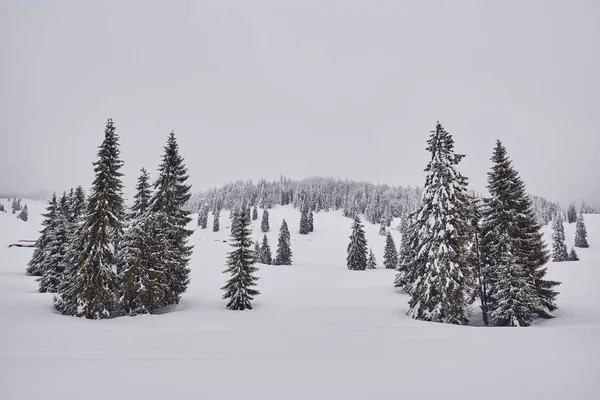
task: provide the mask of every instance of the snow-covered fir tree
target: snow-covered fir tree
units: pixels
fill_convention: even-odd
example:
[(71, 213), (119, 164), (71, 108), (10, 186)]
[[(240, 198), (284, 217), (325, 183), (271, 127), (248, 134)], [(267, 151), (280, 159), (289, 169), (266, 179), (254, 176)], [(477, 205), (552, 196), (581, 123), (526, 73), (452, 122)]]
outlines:
[(252, 210), (252, 220), (257, 220), (258, 218), (258, 209), (257, 205), (254, 205), (253, 209)]
[(213, 214), (213, 229), (212, 227), (213, 232), (218, 232), (220, 229), (220, 210), (216, 210)]
[(562, 262), (568, 260), (568, 251), (567, 247), (565, 243), (565, 238), (564, 227), (561, 214), (557, 214), (553, 221), (552, 228), (552, 261), (557, 262)]
[(270, 228), (269, 223), (269, 214), (268, 209), (264, 209), (261, 222), (261, 232), (265, 233), (269, 232)]
[(42, 215), (44, 219), (42, 223), (43, 227), (37, 240), (36, 239), (35, 248), (32, 257), (30, 260), (26, 271), (27, 275), (36, 276), (40, 276), (43, 274), (42, 263), (47, 254), (47, 247), (50, 240), (51, 233), (54, 229), (54, 226), (57, 220), (56, 216), (57, 210), (57, 198), (54, 192), (46, 208), (46, 212)]
[(234, 220), (235, 224), (231, 240), (230, 240), (233, 250), (229, 253), (227, 261), (227, 268), (223, 273), (229, 273), (231, 277), (222, 289), (224, 292), (223, 299), (229, 300), (226, 307), (232, 310), (239, 310), (252, 309), (251, 302), (260, 292), (254, 288), (258, 279), (254, 274), (258, 270), (254, 265), (256, 261), (251, 246), (250, 213), (242, 209)]
[(73, 196), (69, 198), (70, 207), (69, 205), (70, 213), (70, 220), (72, 223), (80, 221), (85, 212), (86, 208), (86, 201), (85, 192), (81, 185), (74, 189)]
[(369, 255), (367, 261), (366, 269), (376, 269), (377, 266), (375, 254), (373, 252), (371, 248), (369, 250)]
[(567, 221), (570, 225), (570, 223), (575, 223), (577, 220), (577, 212), (574, 204), (572, 203), (571, 203), (568, 208), (567, 211)]
[(308, 220), (309, 232), (313, 232), (314, 230), (314, 218), (313, 211), (314, 210), (310, 209), (308, 215)]
[(398, 254), (391, 232), (388, 232), (386, 238), (386, 243), (384, 249), (383, 264), (386, 269), (398, 269)]
[(26, 203), (24, 206), (17, 216), (20, 219), (26, 222), (28, 221), (28, 208)]
[(580, 212), (577, 218), (575, 237), (575, 244), (574, 242), (575, 247), (584, 248), (588, 248), (589, 246), (587, 239), (587, 231), (584, 220), (583, 213)]
[(150, 202), (149, 209), (150, 213), (163, 213), (165, 220), (164, 228), (165, 232), (164, 236), (168, 242), (164, 246), (169, 249), (169, 253), (164, 254), (164, 271), (162, 284), (165, 286), (164, 305), (178, 304), (181, 296), (188, 287), (190, 270), (188, 266), (192, 252), (193, 246), (188, 244), (188, 239), (194, 232), (186, 227), (191, 220), (190, 213), (186, 208), (186, 204), (190, 198), (190, 185), (186, 183), (189, 177), (183, 158), (180, 154), (178, 144), (174, 132), (171, 132), (168, 137), (159, 171), (159, 175), (154, 185), (155, 190)]
[(305, 235), (309, 233), (310, 233), (310, 227), (308, 213), (308, 206), (304, 205), (301, 210), (301, 215), (299, 227), (299, 232), (301, 235)]
[(261, 264), (271, 265), (272, 263), (272, 255), (269, 243), (266, 234), (264, 234), (262, 243), (260, 247), (260, 253), (259, 259)]
[(569, 257), (568, 261), (579, 261), (579, 259), (578, 255), (573, 247), (572, 247), (569, 253)]
[(254, 244), (254, 256), (256, 260), (256, 262), (260, 263), (260, 255), (261, 257), (260, 245), (258, 241), (255, 241)]
[(387, 231), (384, 219), (382, 219), (380, 223), (379, 231), (379, 235), (384, 236), (386, 236), (388, 233), (388, 231)]
[(43, 272), (40, 278), (38, 278), (39, 286), (38, 291), (41, 293), (56, 293), (63, 278), (63, 273), (65, 269), (66, 256), (70, 240), (68, 200), (64, 192), (58, 203), (55, 218), (48, 232), (48, 242), (45, 249), (45, 254), (40, 264), (40, 268)]
[(467, 259), (467, 242), (470, 232), (469, 197), (467, 193), (467, 179), (458, 171), (457, 166), (464, 156), (454, 152), (454, 139), (438, 122), (430, 137), (427, 149), (431, 154), (431, 160), (425, 170), (427, 174), (421, 208), (416, 216), (414, 229), (418, 232), (418, 238), (414, 252), (415, 258), (407, 263), (413, 264), (415, 279), (411, 284), (408, 315), (416, 319), (435, 322), (442, 322), (454, 324), (466, 324), (468, 284), (470, 271)]
[(535, 316), (550, 318), (552, 313), (556, 308), (555, 300), (558, 293), (553, 288), (560, 283), (544, 279), (547, 272), (545, 265), (549, 258), (532, 205), (532, 201), (526, 193), (524, 184), (514, 168), (505, 148), (498, 140), (491, 159), (493, 164), (488, 176), (488, 189), (490, 197), (484, 199), (484, 207), (482, 212), (480, 249), (484, 284), (487, 291), (486, 300), (491, 324), (498, 326), (527, 326)]
[(401, 242), (399, 250), (398, 272), (394, 281), (394, 286), (401, 288), (409, 294), (411, 286), (415, 279), (415, 274), (416, 256), (415, 249), (418, 242), (418, 234), (412, 222), (414, 215), (404, 217), (401, 226)]
[(202, 203), (198, 211), (198, 218), (197, 222), (198, 226), (202, 229), (206, 229), (208, 225), (208, 215), (209, 209), (208, 204), (204, 203)]
[(357, 214), (354, 218), (352, 226), (352, 232), (350, 236), (350, 242), (347, 248), (347, 266), (349, 270), (365, 270), (367, 265), (367, 243), (364, 230), (359, 216)]
[(133, 219), (138, 218), (147, 213), (150, 205), (150, 201), (152, 196), (152, 192), (150, 182), (150, 176), (145, 168), (140, 168), (140, 175), (138, 178), (136, 186), (136, 192), (134, 195), (134, 202), (131, 208), (130, 217)]
[(74, 286), (75, 315), (91, 319), (109, 318), (115, 310), (117, 302), (116, 294), (117, 290), (116, 264), (117, 260), (115, 245), (117, 237), (122, 235), (125, 216), (124, 203), (122, 192), (123, 185), (121, 180), (122, 174), (120, 170), (123, 164), (120, 158), (119, 141), (113, 121), (109, 119), (106, 125), (103, 143), (99, 146), (98, 160), (93, 163), (94, 167), (95, 177), (87, 204), (87, 211), (80, 231), (83, 235), (83, 251), (79, 257)]
[(278, 238), (278, 245), (275, 258), (273, 261), (273, 265), (292, 265), (292, 255), (291, 246), (290, 235), (287, 223), (284, 218), (281, 225)]

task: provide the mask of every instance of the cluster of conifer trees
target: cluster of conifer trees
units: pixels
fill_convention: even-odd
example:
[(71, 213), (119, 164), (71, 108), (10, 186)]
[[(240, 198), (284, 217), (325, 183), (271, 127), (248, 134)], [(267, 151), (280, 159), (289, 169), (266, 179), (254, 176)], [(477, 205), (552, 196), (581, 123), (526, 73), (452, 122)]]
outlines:
[(557, 212), (552, 222), (552, 261), (556, 262), (573, 261), (578, 261), (579, 259), (574, 247), (585, 248), (589, 247), (587, 240), (587, 231), (584, 220), (583, 213), (583, 207), (578, 215), (573, 204), (571, 204), (566, 214), (568, 223), (576, 223), (576, 228), (574, 244), (569, 253), (567, 250), (563, 221), (563, 217), (560, 212)]
[[(11, 204), (12, 213), (17, 215), (17, 219), (18, 218), (24, 221), (28, 221), (28, 208), (26, 203), (23, 207), (21, 203), (23, 199), (19, 198), (16, 197), (11, 200), (10, 198), (8, 199)], [(0, 212), (6, 212), (6, 211), (3, 204), (0, 204)]]
[(129, 211), (124, 205), (119, 140), (113, 121), (108, 119), (104, 133), (104, 139), (98, 150), (98, 159), (94, 163), (95, 179), (87, 199), (81, 186), (58, 199), (54, 195), (48, 205), (41, 232), (26, 273), (39, 277), (39, 292), (54, 292), (54, 307), (63, 314), (95, 319), (155, 312), (158, 308), (178, 303), (189, 283), (189, 260), (193, 248), (186, 243), (193, 231), (187, 229), (190, 214), (184, 207), (190, 197), (190, 185), (186, 184), (188, 176), (174, 133), (169, 134), (157, 180), (151, 188), (149, 174), (143, 168), (137, 184), (135, 202)]

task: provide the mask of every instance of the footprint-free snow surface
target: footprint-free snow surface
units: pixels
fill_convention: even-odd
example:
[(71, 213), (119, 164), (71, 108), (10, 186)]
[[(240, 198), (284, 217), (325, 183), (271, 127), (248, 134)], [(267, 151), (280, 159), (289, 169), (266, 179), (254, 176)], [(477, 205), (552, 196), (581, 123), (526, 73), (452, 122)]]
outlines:
[[(535, 326), (524, 328), (481, 328), (476, 311), (471, 326), (454, 326), (416, 321), (406, 316), (408, 296), (392, 287), (395, 271), (381, 269), (384, 237), (378, 235), (378, 226), (366, 224), (367, 239), (377, 257), (378, 270), (348, 271), (344, 262), (351, 222), (338, 212), (315, 213), (315, 232), (303, 237), (297, 233), (300, 213), (289, 207), (271, 209), (269, 241), (275, 252), (279, 227), (284, 217), (290, 226), (294, 259), (293, 266), (260, 266), (258, 288), (262, 294), (255, 299), (253, 311), (227, 311), (220, 289), (228, 275), (223, 274), (229, 235), (228, 212), (222, 213), (220, 233), (197, 229), (191, 240), (195, 247), (191, 265), (191, 283), (180, 304), (160, 315), (121, 318), (95, 321), (63, 316), (52, 311), (52, 294), (38, 294), (35, 279), (24, 274), (31, 248), (7, 247), (18, 240), (37, 239), (44, 204), (26, 200), (31, 218), (25, 223), (9, 213), (0, 213), (0, 400), (66, 399), (279, 399), (513, 399), (600, 399), (600, 215), (585, 215), (591, 248), (578, 250), (581, 262), (549, 263), (550, 278), (562, 281), (555, 320), (538, 321)], [(574, 223), (565, 226), (569, 247), (574, 241)], [(254, 239), (261, 239), (260, 220), (253, 222)], [(393, 230), (397, 244), (399, 235)]]

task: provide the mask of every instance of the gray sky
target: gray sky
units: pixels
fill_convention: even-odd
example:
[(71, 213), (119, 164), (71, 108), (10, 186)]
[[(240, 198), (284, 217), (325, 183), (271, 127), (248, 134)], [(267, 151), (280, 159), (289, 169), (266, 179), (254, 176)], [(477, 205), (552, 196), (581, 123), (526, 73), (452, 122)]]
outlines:
[(426, 140), (438, 119), (455, 137), (457, 151), (468, 154), (460, 168), (476, 191), (484, 190), (495, 138), (502, 139), (530, 191), (560, 202), (585, 198), (600, 205), (600, 2), (594, 0), (444, 1), (140, 1), (38, 1), (0, 0), (0, 191), (61, 190), (80, 184), (88, 188), (93, 178), (91, 165), (103, 136), (105, 120), (113, 117), (121, 139), (128, 195), (142, 165), (155, 174), (168, 132), (175, 130), (196, 190), (238, 179), (276, 178), (281, 174), (296, 178), (318, 175), (367, 180), (407, 185), (422, 185), (427, 161)]

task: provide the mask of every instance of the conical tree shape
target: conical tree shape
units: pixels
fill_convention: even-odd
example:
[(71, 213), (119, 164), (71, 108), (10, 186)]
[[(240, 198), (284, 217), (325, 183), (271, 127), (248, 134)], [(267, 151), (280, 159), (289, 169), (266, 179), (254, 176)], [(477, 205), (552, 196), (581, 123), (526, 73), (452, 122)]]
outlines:
[(576, 229), (575, 240), (575, 244), (574, 242), (575, 247), (584, 248), (588, 248), (589, 246), (587, 239), (587, 231), (582, 213), (580, 213), (577, 218)]
[(219, 210), (218, 210), (214, 212), (213, 219), (213, 232), (218, 232), (220, 229), (220, 214)]
[(308, 208), (306, 205), (302, 207), (301, 214), (299, 230), (300, 235), (305, 235), (309, 233), (310, 231), (310, 226), (308, 216)]
[(261, 248), (259, 242), (257, 241), (255, 242), (254, 243), (254, 255), (256, 262), (260, 263), (261, 252)]
[(423, 192), (423, 201), (415, 221), (415, 228), (418, 233), (418, 242), (414, 251), (418, 258), (413, 260), (416, 278), (410, 289), (409, 315), (415, 319), (456, 324), (466, 324), (468, 284), (469, 266), (467, 260), (467, 244), (470, 229), (469, 198), (466, 192), (467, 179), (457, 170), (457, 166), (464, 156), (454, 153), (454, 142), (452, 136), (438, 123), (429, 140), (427, 149), (431, 154), (431, 160), (426, 168), (427, 176)]
[(367, 265), (367, 244), (364, 231), (359, 217), (357, 214), (354, 218), (352, 226), (352, 232), (350, 238), (350, 242), (347, 249), (347, 267), (351, 270), (365, 270)]
[(49, 232), (53, 230), (56, 222), (57, 202), (56, 194), (54, 192), (47, 206), (46, 213), (41, 215), (44, 217), (42, 224), (44, 228), (40, 231), (40, 235), (35, 244), (35, 249), (31, 259), (28, 264), (28, 267), (26, 271), (27, 274), (33, 276), (41, 276), (43, 272), (41, 264), (45, 257), (46, 253), (46, 248), (50, 240)]
[(292, 255), (290, 238), (290, 234), (288, 228), (287, 222), (283, 219), (278, 238), (278, 245), (274, 262), (273, 260), (273, 265), (292, 265)]
[(254, 266), (255, 258), (251, 246), (250, 214), (243, 209), (234, 220), (236, 221), (231, 241), (231, 245), (233, 249), (229, 254), (227, 262), (227, 268), (223, 273), (228, 273), (232, 276), (221, 290), (225, 291), (223, 298), (228, 300), (227, 308), (234, 310), (239, 310), (252, 309), (251, 302), (256, 295), (261, 293), (254, 288), (258, 279), (254, 274), (258, 269)]
[(565, 238), (564, 227), (563, 223), (562, 218), (560, 214), (555, 216), (552, 226), (552, 238), (553, 242), (552, 255), (552, 260), (555, 262), (562, 262), (568, 260), (568, 249), (565, 243)]
[(52, 229), (48, 231), (49, 241), (46, 247), (45, 255), (40, 265), (43, 272), (41, 277), (38, 278), (39, 286), (38, 292), (43, 293), (56, 293), (63, 278), (63, 274), (65, 267), (66, 255), (70, 239), (69, 223), (68, 221), (69, 215), (67, 195), (64, 192), (58, 204), (55, 220), (51, 225)]
[(252, 213), (252, 220), (257, 220), (258, 218), (258, 208), (256, 204), (253, 208)]
[(373, 249), (369, 249), (369, 256), (368, 256), (366, 269), (376, 269), (376, 267), (377, 265), (375, 256), (372, 250)]
[(116, 250), (114, 246), (118, 236), (122, 235), (123, 221), (125, 216), (122, 192), (121, 170), (123, 163), (120, 159), (119, 143), (113, 122), (109, 119), (106, 125), (104, 141), (99, 148), (98, 155), (98, 161), (94, 162), (95, 179), (93, 183), (87, 205), (87, 212), (83, 223), (84, 241), (84, 249), (79, 259), (75, 280), (76, 316), (93, 319), (108, 318), (115, 309), (117, 285), (116, 274)]
[(418, 243), (418, 236), (417, 232), (414, 228), (413, 218), (415, 215), (403, 217), (403, 221), (401, 235), (401, 242), (399, 254), (398, 271), (393, 286), (402, 288), (405, 292), (409, 293), (412, 285), (416, 279), (416, 266), (417, 254), (415, 253), (415, 249)]
[(308, 220), (309, 232), (313, 232), (314, 230), (314, 217), (312, 209), (310, 209), (308, 215)]
[(263, 239), (262, 244), (260, 248), (260, 260), (259, 262), (263, 264), (270, 265), (272, 264), (272, 256), (271, 251), (266, 234), (263, 237)]
[(567, 213), (567, 220), (569, 224), (571, 223), (575, 223), (577, 220), (577, 214), (576, 210), (575, 205), (571, 203), (568, 208)]
[(268, 209), (264, 209), (262, 218), (261, 223), (261, 232), (265, 233), (269, 232), (270, 228), (269, 223), (269, 214)]
[(150, 177), (147, 171), (143, 168), (140, 169), (141, 174), (138, 179), (136, 187), (136, 192), (134, 196), (134, 203), (132, 207), (131, 206), (130, 218), (137, 218), (145, 214), (148, 210), (150, 205), (150, 201), (152, 194), (150, 183)]
[(386, 242), (384, 250), (384, 259), (383, 264), (386, 269), (397, 269), (398, 265), (398, 255), (395, 243), (392, 236), (389, 231), (386, 236)]
[(189, 177), (184, 161), (179, 152), (179, 147), (173, 132), (171, 132), (168, 137), (159, 171), (159, 175), (154, 185), (155, 190), (150, 202), (149, 209), (151, 213), (162, 213), (165, 219), (164, 234), (166, 242), (165, 246), (170, 252), (163, 255), (165, 268), (161, 284), (166, 288), (163, 305), (178, 304), (181, 296), (188, 288), (190, 271), (188, 266), (192, 252), (194, 246), (188, 245), (188, 239), (194, 231), (186, 228), (191, 220), (190, 213), (185, 207), (191, 195), (190, 191), (191, 186), (186, 183)]
[(23, 221), (26, 222), (28, 221), (28, 208), (26, 203), (19, 213), (17, 217)]

